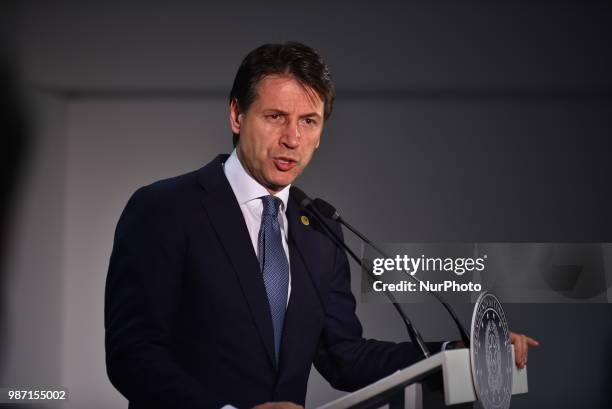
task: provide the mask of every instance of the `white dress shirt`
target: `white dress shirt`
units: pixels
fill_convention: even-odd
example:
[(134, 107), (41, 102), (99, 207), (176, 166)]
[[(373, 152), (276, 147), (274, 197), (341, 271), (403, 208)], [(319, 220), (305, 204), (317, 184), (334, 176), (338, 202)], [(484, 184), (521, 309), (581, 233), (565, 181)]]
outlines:
[[(247, 173), (239, 159), (235, 148), (224, 165), (224, 171), (242, 212), (256, 256), (259, 257), (258, 237), (261, 224), (261, 217), (263, 210), (262, 196), (271, 195), (268, 191), (252, 177)], [(286, 215), (287, 202), (289, 196), (290, 184), (274, 195), (282, 200), (278, 214), (278, 219), (281, 229), (282, 243), (289, 266), (289, 277), (287, 303), (288, 305), (291, 288), (291, 279), (288, 244), (288, 225)]]

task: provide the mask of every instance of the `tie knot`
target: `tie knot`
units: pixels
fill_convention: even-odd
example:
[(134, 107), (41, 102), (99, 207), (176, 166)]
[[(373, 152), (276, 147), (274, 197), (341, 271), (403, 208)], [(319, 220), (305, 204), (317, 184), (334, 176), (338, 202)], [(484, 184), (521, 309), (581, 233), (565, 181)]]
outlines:
[(281, 199), (271, 195), (261, 197), (263, 205), (262, 217), (267, 216), (277, 217), (278, 213), (278, 209), (281, 202)]

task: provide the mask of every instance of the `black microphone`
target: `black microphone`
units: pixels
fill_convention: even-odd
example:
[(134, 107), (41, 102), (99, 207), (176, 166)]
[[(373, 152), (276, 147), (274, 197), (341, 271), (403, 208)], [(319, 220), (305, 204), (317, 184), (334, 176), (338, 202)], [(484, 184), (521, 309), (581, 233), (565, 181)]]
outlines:
[[(390, 258), (387, 254), (375, 245), (361, 233), (342, 218), (336, 208), (322, 199), (317, 198), (312, 201), (312, 207), (316, 208), (321, 215), (336, 221), (348, 228), (364, 242), (373, 248), (373, 249), (386, 258)], [(456, 314), (449, 304), (444, 301), (435, 291), (427, 291), (433, 296), (443, 305), (455, 323), (459, 331), (465, 347), (469, 348), (470, 344), (470, 340), (467, 332), (459, 320)], [(410, 278), (418, 282), (422, 281), (417, 277), (406, 273)]]
[[(325, 219), (314, 205), (313, 200), (306, 195), (303, 191), (295, 186), (291, 186), (291, 191), (293, 196), (302, 208), (308, 209), (315, 217), (335, 243), (343, 249), (367, 272), (370, 279), (374, 280), (376, 277), (362, 262), (360, 258), (349, 248), (341, 237), (336, 233), (332, 227), (328, 225)], [(429, 357), (431, 354), (421, 335), (402, 309), (392, 293), (384, 291), (385, 295), (388, 297), (399, 314), (406, 327), (409, 336), (413, 344), (418, 346), (425, 358)]]

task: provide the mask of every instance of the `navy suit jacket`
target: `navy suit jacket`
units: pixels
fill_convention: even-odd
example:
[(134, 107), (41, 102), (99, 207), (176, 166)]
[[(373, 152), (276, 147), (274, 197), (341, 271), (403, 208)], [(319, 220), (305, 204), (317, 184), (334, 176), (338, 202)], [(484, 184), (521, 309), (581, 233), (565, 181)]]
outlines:
[[(301, 209), (290, 194), (287, 210), (292, 289), (286, 314), (278, 365), (274, 359), (272, 322), (261, 272), (243, 216), (222, 168), (227, 155), (221, 155), (201, 169), (181, 176), (157, 182), (136, 191), (127, 204), (117, 225), (105, 291), (106, 364), (110, 381), (130, 402), (130, 408), (220, 408), (227, 403), (244, 409), (269, 401), (289, 401), (304, 404), (308, 377), (312, 363), (334, 388), (351, 392), (418, 360), (420, 356), (410, 343), (394, 343), (363, 339), (361, 325), (355, 313), (355, 299), (351, 292), (349, 266), (346, 256), (321, 229), (314, 217)], [(307, 226), (299, 220), (303, 214), (310, 218)], [(330, 221), (340, 234), (341, 227)]]

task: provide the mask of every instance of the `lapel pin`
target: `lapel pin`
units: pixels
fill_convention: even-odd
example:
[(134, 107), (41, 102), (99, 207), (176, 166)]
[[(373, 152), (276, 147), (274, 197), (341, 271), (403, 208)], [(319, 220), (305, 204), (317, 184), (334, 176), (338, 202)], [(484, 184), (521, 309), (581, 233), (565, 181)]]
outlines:
[(308, 226), (310, 224), (309, 219), (307, 216), (303, 215), (300, 218), (301, 221), (303, 225)]

